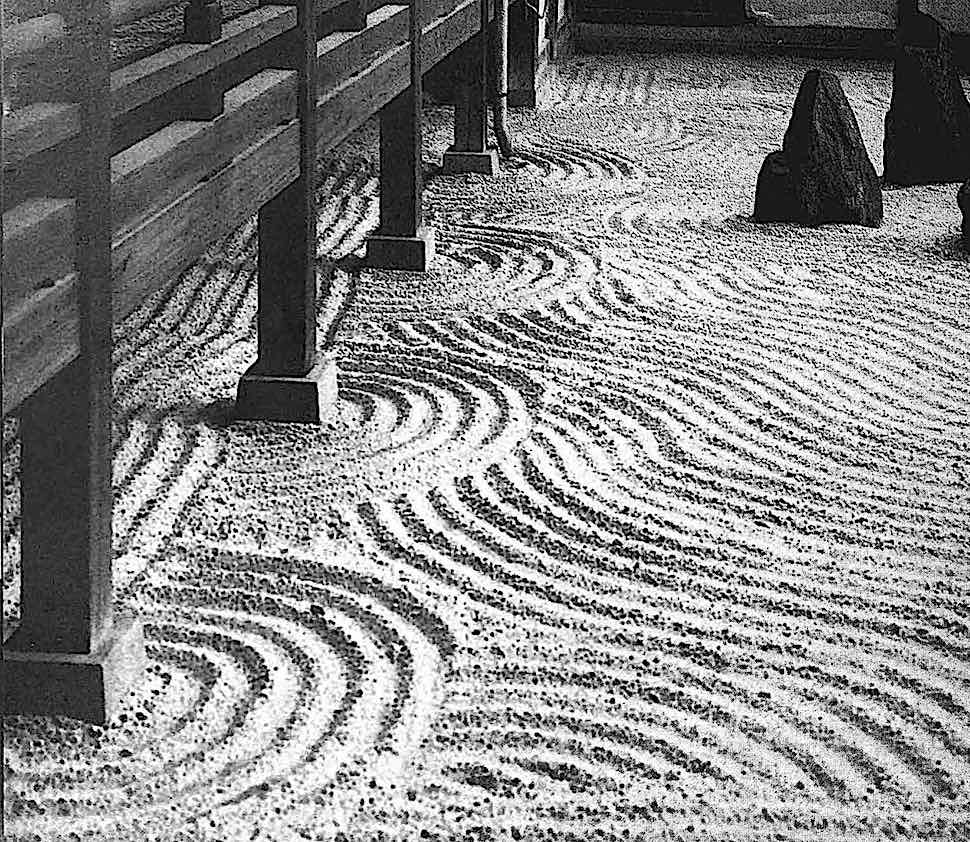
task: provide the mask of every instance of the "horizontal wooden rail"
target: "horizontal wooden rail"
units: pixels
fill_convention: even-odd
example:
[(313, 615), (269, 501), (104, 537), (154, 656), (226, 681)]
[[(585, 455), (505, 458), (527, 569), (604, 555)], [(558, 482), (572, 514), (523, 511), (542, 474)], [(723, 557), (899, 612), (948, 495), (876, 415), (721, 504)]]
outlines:
[(224, 167), (245, 150), (266, 130), (296, 118), (297, 75), (292, 71), (266, 70), (225, 93), (223, 113), (211, 121), (180, 121), (170, 124), (142, 141), (112, 157), (112, 205), (113, 229), (116, 235), (137, 225), (146, 217), (166, 206), (206, 177)]
[(80, 130), (80, 107), (74, 103), (42, 102), (22, 107), (5, 116), (3, 123), (3, 163), (5, 167), (13, 167), (30, 158), (76, 136)]
[(110, 19), (114, 26), (124, 25), (174, 6), (185, 5), (186, 0), (111, 0), (110, 7)]
[(79, 324), (77, 275), (72, 272), (49, 286), (36, 290), (17, 308), (5, 309), (3, 324), (3, 411), (4, 415), (16, 408), (27, 398), (77, 357), (79, 352)]
[(4, 26), (2, 44), (5, 61), (11, 61), (37, 52), (64, 39), (66, 34), (65, 20), (61, 14), (50, 13), (37, 17), (33, 17), (16, 24)]
[[(194, 261), (211, 242), (229, 233), (297, 176), (296, 78), (293, 72), (272, 70), (261, 73), (226, 93), (226, 111), (213, 121), (185, 121), (173, 124), (112, 158), (113, 282), (116, 315), (119, 319)], [(4, 214), (4, 380), (3, 413), (9, 412), (78, 354), (77, 311), (74, 289), (74, 202), (63, 199), (31, 199)]]
[(251, 217), (254, 211), (278, 193), (298, 176), (299, 124), (295, 122), (273, 130), (220, 171), (113, 243), (112, 274), (117, 286), (115, 297), (115, 318), (122, 318), (140, 305), (145, 298), (189, 266), (211, 242), (229, 233)]
[(366, 29), (359, 31), (338, 31), (321, 39), (317, 45), (318, 75), (318, 94), (325, 94), (365, 68), (377, 57), (408, 41), (408, 28), (409, 14), (407, 5), (393, 4), (384, 6), (368, 15)]
[[(324, 91), (317, 101), (318, 149), (323, 150), (337, 145), (401, 92), (410, 85), (410, 45), (406, 42), (377, 55), (368, 65), (335, 87)], [(461, 0), (458, 4), (431, 20), (423, 27), (422, 50), (422, 66), (427, 70), (466, 40), (479, 26), (480, 0)], [(397, 10), (389, 16), (380, 15), (383, 9), (368, 16), (368, 30), (352, 34), (362, 42), (372, 29), (376, 30), (393, 20), (395, 28), (400, 25)], [(349, 41), (329, 41), (335, 53), (347, 48)], [(318, 51), (322, 69), (331, 64), (330, 53)], [(439, 1), (430, 11), (448, 5)], [(408, 13), (405, 6), (403, 21), (407, 26)], [(333, 61), (334, 66), (341, 67), (340, 61)]]
[(261, 7), (224, 24), (222, 38), (210, 44), (178, 44), (114, 71), (111, 75), (112, 116), (116, 119), (227, 63), (295, 28), (297, 23), (297, 16), (294, 7), (270, 5)]
[(75, 202), (68, 199), (36, 198), (26, 201), (3, 214), (3, 274), (4, 324), (9, 313), (21, 309), (29, 298), (37, 291), (50, 286), (74, 270), (75, 252)]

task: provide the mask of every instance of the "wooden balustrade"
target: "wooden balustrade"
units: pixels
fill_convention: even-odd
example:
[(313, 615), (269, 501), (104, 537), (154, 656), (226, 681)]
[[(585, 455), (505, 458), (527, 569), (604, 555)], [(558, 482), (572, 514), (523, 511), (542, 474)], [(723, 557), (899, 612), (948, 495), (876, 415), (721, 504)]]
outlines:
[(421, 74), (468, 41), (454, 153), (486, 154), (483, 97), (485, 0), (416, 0), (410, 5), (375, 5), (369, 0), (278, 0), (227, 21), (215, 0), (184, 1), (184, 40), (109, 73), (109, 26), (172, 6), (168, 0), (25, 0), (21, 8), (37, 13), (3, 35), (21, 60), (54, 53), (84, 72), (64, 74), (72, 86), (16, 105), (3, 119), (3, 412), (21, 415), (22, 576), (21, 625), (4, 645), (2, 685), (6, 713), (62, 713), (95, 721), (109, 719), (143, 666), (143, 645), (138, 622), (113, 616), (111, 577), (111, 325), (189, 266), (206, 248), (258, 212), (259, 299), (257, 360), (239, 382), (238, 417), (319, 423), (337, 397), (335, 360), (314, 335), (317, 303), (315, 185), (317, 156), (379, 112), (381, 121), (381, 228), (367, 245), (371, 264), (423, 270), (434, 250), (421, 218)]
[[(101, 722), (111, 715), (144, 666), (142, 631), (136, 620), (114, 616), (112, 601), (112, 491), (111, 408), (112, 298), (110, 218), (110, 115), (108, 97), (109, 12), (103, 0), (66, 0), (61, 10), (82, 75), (72, 75), (73, 90), (64, 91), (66, 101), (76, 106), (76, 144), (71, 153), (70, 200), (21, 195), (4, 219), (4, 295), (12, 310), (4, 309), (4, 412), (21, 400), (21, 625), (3, 647), (3, 685), (4, 712), (68, 714)], [(30, 257), (40, 251), (39, 235), (51, 250), (39, 261)], [(13, 166), (22, 165), (30, 147), (21, 148)], [(6, 221), (11, 217), (17, 222), (11, 239)], [(8, 404), (7, 377), (15, 388)]]

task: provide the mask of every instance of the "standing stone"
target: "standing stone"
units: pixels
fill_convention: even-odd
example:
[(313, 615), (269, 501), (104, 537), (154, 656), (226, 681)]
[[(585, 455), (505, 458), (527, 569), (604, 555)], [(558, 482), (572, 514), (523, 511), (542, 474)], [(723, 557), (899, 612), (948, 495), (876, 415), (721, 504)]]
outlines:
[(883, 219), (882, 193), (878, 177), (868, 155), (854, 114), (836, 75), (815, 69), (807, 73), (800, 88), (781, 152), (770, 153), (763, 166), (758, 181), (754, 218), (757, 222), (792, 221), (812, 225), (827, 223), (852, 223), (877, 227)]
[(962, 230), (964, 245), (970, 250), (970, 181), (966, 181), (958, 193), (957, 201), (963, 215)]
[(950, 35), (942, 25), (929, 15), (917, 12), (901, 18), (897, 33), (898, 43), (894, 70), (892, 99), (885, 123), (884, 158), (886, 183), (901, 185), (960, 182), (970, 177), (970, 107), (952, 56)]

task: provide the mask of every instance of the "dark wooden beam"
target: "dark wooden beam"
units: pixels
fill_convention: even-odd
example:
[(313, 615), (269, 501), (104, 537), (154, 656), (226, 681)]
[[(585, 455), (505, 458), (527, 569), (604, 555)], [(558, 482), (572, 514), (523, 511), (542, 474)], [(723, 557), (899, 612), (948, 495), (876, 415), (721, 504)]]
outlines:
[(463, 49), (455, 92), (454, 143), (443, 155), (443, 171), (447, 174), (466, 173), (470, 172), (494, 175), (499, 171), (498, 151), (488, 147), (488, 113), (486, 104), (488, 71), (487, 39), (489, 30), (489, 15), (488, 0), (480, 0), (480, 29), (466, 44)]
[[(190, 0), (183, 13), (183, 41), (187, 43), (204, 44), (211, 44), (221, 39), (222, 33), (223, 12), (220, 0)], [(224, 105), (219, 73), (215, 70), (210, 70), (188, 86), (179, 116), (185, 119), (210, 120), (222, 113)]]
[(325, 354), (318, 363), (316, 344), (316, 304), (317, 300), (316, 239), (317, 216), (315, 198), (317, 140), (316, 129), (317, 66), (316, 7), (314, 0), (293, 0), (297, 8), (297, 28), (284, 43), (278, 65), (297, 71), (297, 112), (299, 120), (299, 173), (294, 180), (259, 210), (258, 358), (240, 382), (237, 397), (237, 416), (242, 419), (319, 423), (328, 415), (336, 399), (336, 369), (333, 360)]
[(538, 60), (538, 23), (535, 14), (530, 11), (523, 0), (514, 0), (509, 7), (509, 55), (508, 102), (511, 107), (533, 107), (537, 106)]
[(79, 355), (26, 401), (21, 410), (22, 617), (20, 626), (3, 649), (4, 713), (62, 714), (101, 723), (111, 716), (145, 665), (141, 628), (135, 621), (114, 618), (112, 580), (112, 319), (110, 201), (109, 21), (106, 0), (83, 0), (65, 12), (73, 44), (87, 72), (79, 81), (80, 137), (75, 220)]
[(410, 85), (383, 107), (380, 113), (380, 224), (377, 233), (368, 239), (366, 261), (370, 267), (424, 272), (434, 255), (434, 233), (423, 225), (422, 204), (423, 185), (422, 168), (422, 69), (423, 0), (410, 0)]

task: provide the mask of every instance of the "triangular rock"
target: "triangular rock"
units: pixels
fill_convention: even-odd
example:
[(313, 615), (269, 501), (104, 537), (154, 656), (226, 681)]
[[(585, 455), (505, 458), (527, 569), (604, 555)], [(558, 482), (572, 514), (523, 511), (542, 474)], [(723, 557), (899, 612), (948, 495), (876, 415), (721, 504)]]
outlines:
[(962, 230), (964, 245), (970, 250), (970, 181), (966, 181), (961, 188), (957, 196), (958, 205), (963, 215)]
[(815, 69), (807, 73), (800, 88), (781, 152), (770, 153), (759, 175), (754, 217), (758, 222), (791, 221), (812, 225), (827, 223), (853, 223), (877, 227), (883, 219), (882, 193), (878, 177), (868, 155), (854, 114), (836, 75)]
[(897, 33), (898, 45), (894, 69), (892, 101), (885, 122), (884, 158), (884, 178), (887, 183), (901, 185), (960, 182), (970, 177), (970, 107), (952, 57), (950, 36), (944, 27), (928, 14), (914, 13), (902, 18)]

